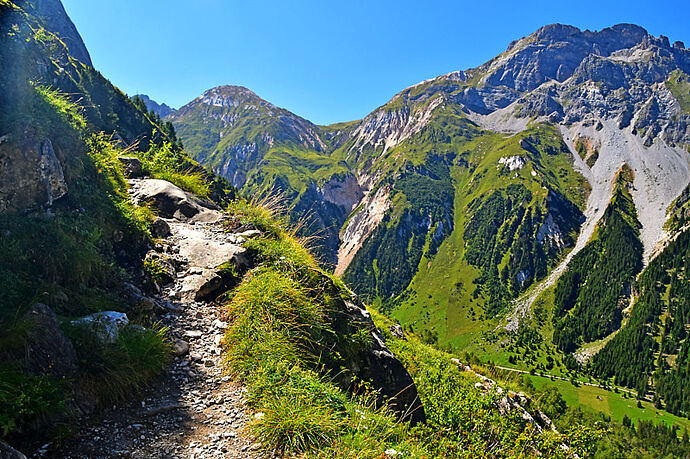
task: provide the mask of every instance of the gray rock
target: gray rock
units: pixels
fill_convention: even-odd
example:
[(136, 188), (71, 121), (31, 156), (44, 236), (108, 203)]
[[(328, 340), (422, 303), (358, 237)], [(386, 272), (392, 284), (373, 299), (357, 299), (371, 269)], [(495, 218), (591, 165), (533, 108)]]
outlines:
[(60, 377), (68, 377), (75, 374), (77, 367), (77, 359), (75, 350), (71, 342), (59, 328), (55, 314), (47, 305), (40, 303), (35, 303), (24, 316), (29, 326), (26, 339), (26, 353), (25, 357), (27, 369), (33, 374), (50, 374)]
[(55, 201), (66, 195), (68, 191), (60, 159), (56, 153), (49, 138), (37, 139), (28, 137), (16, 140), (0, 143), (0, 212), (9, 210), (20, 211), (30, 210), (52, 206)]
[(119, 331), (124, 327), (129, 324), (129, 320), (126, 314), (113, 311), (106, 311), (93, 314), (71, 322), (74, 325), (84, 327), (95, 334), (96, 337), (103, 343), (115, 343), (119, 337)]
[(242, 237), (246, 239), (250, 239), (254, 237), (257, 237), (261, 235), (261, 233), (259, 230), (253, 229), (254, 230), (250, 230), (244, 231), (240, 233), (236, 233), (235, 236), (240, 237)]
[(160, 218), (156, 218), (152, 224), (151, 232), (154, 237), (159, 238), (165, 238), (171, 234), (171, 230), (169, 224), (164, 220)]
[(139, 158), (135, 157), (120, 156), (118, 159), (123, 166), (125, 171), (126, 176), (131, 178), (140, 177), (143, 175), (143, 166), (141, 161)]
[(213, 300), (222, 293), (225, 283), (223, 279), (216, 270), (204, 269), (201, 274), (196, 274), (185, 277), (182, 282), (182, 287), (180, 291), (180, 297), (195, 301), (206, 301)]
[(155, 266), (155, 281), (161, 285), (164, 285), (174, 281), (176, 277), (176, 260), (173, 259), (165, 255), (160, 254), (154, 251), (151, 251), (146, 254), (145, 261), (151, 265)]
[(407, 341), (407, 338), (401, 326), (399, 325), (390, 325), (389, 330), (393, 336), (404, 340)]
[(24, 459), (28, 458), (25, 455), (4, 442), (0, 441), (0, 459)]
[(63, 291), (59, 291), (53, 296), (54, 300), (60, 303), (67, 303), (69, 302), (69, 298)]
[(49, 139), (45, 139), (41, 148), (41, 155), (39, 164), (40, 172), (40, 177), (45, 187), (46, 193), (46, 205), (51, 206), (55, 200), (59, 199), (67, 194), (67, 186), (61, 164), (54, 151), (52, 144)]
[(147, 109), (154, 112), (162, 118), (164, 118), (176, 112), (176, 110), (170, 107), (164, 103), (160, 104), (153, 100), (147, 95), (143, 94), (139, 94), (132, 97), (139, 97), (144, 103)]
[(149, 203), (153, 205), (162, 217), (169, 218), (174, 218), (183, 221), (194, 219), (200, 221), (215, 221), (220, 218), (220, 214), (213, 208), (213, 204), (203, 201), (195, 197), (169, 182), (163, 180), (153, 179), (146, 179), (135, 182), (132, 188), (132, 195), (135, 203), (140, 204), (145, 203)]
[[(419, 398), (415, 384), (407, 370), (386, 345), (383, 335), (376, 327), (369, 313), (364, 305), (355, 294), (336, 285), (331, 278), (314, 269), (305, 281), (309, 286), (327, 292), (331, 298), (336, 299), (329, 313), (332, 328), (337, 336), (346, 337), (366, 333), (372, 338), (367, 345), (361, 344), (358, 350), (350, 349), (346, 364), (350, 372), (343, 372), (341, 368), (331, 368), (336, 375), (333, 380), (343, 388), (350, 388), (352, 375), (369, 382), (382, 398), (387, 400), (391, 409), (401, 418), (414, 424), (426, 419), (424, 408)], [(338, 343), (325, 344), (328, 349), (337, 349)]]

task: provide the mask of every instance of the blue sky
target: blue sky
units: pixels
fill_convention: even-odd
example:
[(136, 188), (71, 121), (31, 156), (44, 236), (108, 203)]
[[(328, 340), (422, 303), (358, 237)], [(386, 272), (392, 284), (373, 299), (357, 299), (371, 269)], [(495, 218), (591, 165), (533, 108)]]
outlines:
[(418, 82), (450, 71), (476, 67), (504, 50), (511, 41), (530, 34), (542, 25), (557, 22), (571, 24), (583, 29), (597, 30), (621, 22), (637, 23), (655, 35), (668, 35), (671, 41), (681, 40), (690, 46), (690, 1), (680, 0), (655, 2), (634, 0), (626, 1), (587, 0), (514, 2), (501, 0), (482, 1), (436, 0), (303, 1), (247, 0), (62, 0), (65, 7), (84, 39), (96, 68), (128, 94), (145, 93), (176, 108), (190, 101), (207, 89), (222, 84), (244, 85), (265, 99), (319, 124), (358, 119), (389, 100), (398, 91)]

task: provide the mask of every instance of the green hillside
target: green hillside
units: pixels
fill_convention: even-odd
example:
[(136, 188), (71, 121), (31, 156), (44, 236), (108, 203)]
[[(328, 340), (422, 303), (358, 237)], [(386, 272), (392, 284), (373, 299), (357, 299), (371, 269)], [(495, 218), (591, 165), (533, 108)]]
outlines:
[[(497, 321), (506, 309), (510, 301), (547, 273), (573, 243), (582, 217), (580, 209), (584, 204), (588, 188), (583, 178), (574, 172), (569, 152), (565, 150), (559, 135), (549, 126), (537, 126), (513, 137), (481, 132), (476, 138), (458, 145), (459, 154), (450, 170), (453, 181), (453, 214), (452, 231), (435, 251), (427, 250), (415, 263), (418, 272), (400, 298), (400, 302), (392, 311), (393, 315), (420, 332), (424, 330), (443, 344), (452, 344), (461, 348), (471, 336), (479, 336), (484, 328)], [(545, 237), (538, 242), (537, 233), (549, 214), (560, 229), (559, 244)], [(525, 161), (523, 167), (513, 172), (499, 162), (500, 158), (518, 156)]]

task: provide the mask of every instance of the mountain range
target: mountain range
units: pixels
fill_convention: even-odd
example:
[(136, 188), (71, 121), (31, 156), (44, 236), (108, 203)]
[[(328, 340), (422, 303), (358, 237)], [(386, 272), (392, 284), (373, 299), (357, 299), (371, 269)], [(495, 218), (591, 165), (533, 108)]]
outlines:
[[(596, 32), (554, 23), (509, 44), (505, 51), (478, 68), (450, 72), (404, 89), (363, 119), (321, 126), (274, 105), (243, 86), (218, 86), (176, 110), (141, 94), (130, 98), (94, 69), (88, 50), (59, 0), (0, 2), (0, 138), (0, 329), (0, 436), (37, 449), (32, 433), (50, 423), (73, 422), (117, 404), (119, 420), (84, 428), (69, 441), (53, 445), (65, 455), (109, 455), (127, 446), (134, 455), (158, 454), (160, 444), (177, 453), (222, 440), (247, 456), (244, 434), (203, 436), (212, 417), (224, 432), (251, 432), (269, 454), (314, 453), (321, 457), (456, 456), (460, 455), (578, 457), (629, 450), (645, 458), (690, 451), (690, 439), (665, 424), (685, 425), (690, 412), (690, 151), (690, 52), (683, 43), (653, 36), (637, 25), (619, 24)], [(133, 320), (88, 331), (80, 326), (103, 315)], [(193, 442), (178, 428), (189, 420), (198, 432)], [(579, 410), (585, 397), (598, 394), (590, 403), (598, 415)], [(232, 374), (231, 388), (216, 364)], [(0, 457), (12, 449), (0, 440)], [(155, 384), (142, 403), (136, 397)]]
[[(363, 119), (321, 127), (266, 101), (246, 88), (231, 86), (213, 88), (169, 116), (190, 155), (249, 194), (282, 193), (295, 220), (306, 219), (308, 231), (322, 235), (322, 258), (363, 296), (387, 309), (401, 322), (438, 339), (442, 345), (474, 349), (496, 327), (513, 331), (533, 319), (533, 304), (546, 304), (554, 325), (567, 327), (568, 338), (556, 338), (562, 349), (590, 359), (589, 345), (614, 333), (628, 318), (635, 276), (684, 229), (684, 205), (690, 179), (688, 148), (690, 144), (690, 52), (683, 43), (653, 36), (637, 25), (621, 24), (594, 32), (554, 23), (509, 44), (507, 50), (480, 67), (448, 73), (403, 90)], [(610, 282), (616, 284), (597, 305), (588, 304), (594, 281), (584, 281), (571, 294), (580, 299), (554, 309), (552, 295), (573, 275), (582, 258), (605, 242), (622, 199), (626, 204), (621, 220), (629, 223), (630, 268)], [(592, 264), (603, 273), (617, 269), (618, 258), (603, 256)]]

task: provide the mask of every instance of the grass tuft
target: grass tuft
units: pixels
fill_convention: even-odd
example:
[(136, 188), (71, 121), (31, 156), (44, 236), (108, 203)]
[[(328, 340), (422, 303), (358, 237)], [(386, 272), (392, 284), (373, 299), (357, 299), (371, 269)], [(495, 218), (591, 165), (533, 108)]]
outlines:
[(80, 365), (79, 384), (85, 392), (93, 395), (101, 402), (113, 402), (122, 400), (141, 389), (163, 370), (172, 356), (170, 343), (167, 337), (167, 328), (156, 324), (151, 328), (129, 326), (121, 330), (117, 342), (110, 344), (100, 343), (95, 335), (82, 327), (70, 327), (67, 332), (75, 346)]

